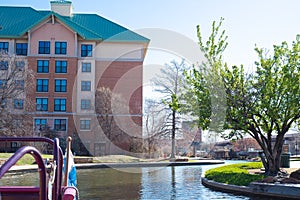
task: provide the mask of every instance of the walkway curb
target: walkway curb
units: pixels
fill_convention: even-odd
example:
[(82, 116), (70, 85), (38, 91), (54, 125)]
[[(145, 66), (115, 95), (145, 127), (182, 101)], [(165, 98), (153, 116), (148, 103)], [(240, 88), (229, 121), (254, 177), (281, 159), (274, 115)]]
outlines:
[(221, 183), (206, 179), (206, 178), (202, 177), (201, 180), (202, 184), (206, 187), (216, 190), (220, 191), (248, 196), (254, 197), (252, 196), (261, 197), (276, 199), (299, 199), (300, 193), (300, 185), (292, 184), (277, 184), (259, 183), (255, 182), (251, 183), (249, 187), (245, 186), (238, 186)]
[[(123, 163), (87, 163), (75, 164), (76, 168), (79, 169), (89, 169), (108, 168), (120, 168), (141, 167), (158, 167), (177, 166), (181, 166), (202, 165), (224, 164), (224, 161), (220, 160), (198, 160), (200, 161), (190, 162), (143, 162)], [(10, 173), (15, 173), (32, 172), (36, 172), (38, 169), (37, 165), (25, 165), (23, 166), (14, 166), (7, 172)]]
[(224, 164), (224, 161), (216, 160), (200, 160), (196, 162), (146, 162), (126, 163), (92, 163), (80, 164), (76, 164), (76, 168), (79, 169), (87, 169), (106, 168), (121, 168), (140, 167), (159, 167), (178, 166), (182, 166), (201, 165), (207, 165), (220, 164)]

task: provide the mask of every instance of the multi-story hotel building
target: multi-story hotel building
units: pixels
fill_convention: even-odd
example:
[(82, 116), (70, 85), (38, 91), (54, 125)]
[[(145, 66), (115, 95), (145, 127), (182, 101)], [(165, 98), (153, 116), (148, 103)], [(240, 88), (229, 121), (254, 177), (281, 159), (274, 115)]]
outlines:
[[(26, 92), (26, 98), (22, 100), (24, 113), (31, 116), (33, 134), (40, 131), (43, 127), (47, 126), (56, 133), (58, 137), (64, 138), (77, 134), (91, 154), (98, 155), (116, 153), (121, 150), (129, 151), (134, 146), (132, 138), (139, 138), (142, 134), (142, 82), (143, 62), (149, 41), (148, 39), (96, 14), (79, 14), (73, 13), (72, 2), (60, 0), (62, 1), (51, 1), (51, 10), (36, 10), (30, 7), (20, 7), (0, 6), (0, 49), (23, 58), (27, 61), (26, 69), (31, 70), (34, 75), (34, 87)], [(127, 107), (121, 111), (110, 109), (110, 113), (98, 113), (105, 108), (97, 108), (96, 92), (100, 87), (109, 88), (112, 93), (117, 95)], [(118, 126), (118, 130), (128, 137), (123, 141), (119, 138), (115, 142), (107, 135), (99, 121), (104, 114), (109, 117), (114, 116), (113, 121), (114, 126)], [(112, 133), (116, 129), (110, 129)]]

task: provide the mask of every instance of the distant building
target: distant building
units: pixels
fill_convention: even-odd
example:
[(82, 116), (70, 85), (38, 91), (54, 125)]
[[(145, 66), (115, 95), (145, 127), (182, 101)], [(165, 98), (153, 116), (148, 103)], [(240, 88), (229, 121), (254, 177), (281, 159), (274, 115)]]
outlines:
[(217, 159), (229, 159), (230, 157), (229, 153), (231, 148), (232, 148), (232, 143), (229, 141), (222, 141), (224, 142), (219, 142), (214, 145), (213, 152), (213, 157)]
[[(0, 50), (4, 50), (9, 54), (15, 54), (28, 60), (26, 68), (34, 71), (35, 81), (35, 86), (32, 91), (27, 91), (24, 100), (24, 113), (32, 117), (32, 131), (36, 134), (47, 126), (54, 130), (61, 139), (77, 134), (91, 154), (101, 155), (131, 150), (134, 137), (142, 135), (142, 107), (143, 63), (150, 40), (96, 14), (78, 13), (73, 12), (72, 1), (51, 1), (51, 10), (36, 10), (30, 7), (0, 6)], [(101, 87), (110, 88), (113, 92), (118, 93), (125, 102), (127, 107), (126, 112), (120, 113), (111, 113), (119, 127), (118, 131), (124, 132), (129, 138), (112, 142), (107, 138), (99, 124), (95, 108), (95, 91)], [(127, 126), (123, 125), (122, 121), (126, 122)]]
[[(299, 150), (300, 144), (300, 135), (297, 131), (296, 133), (292, 133), (288, 134), (285, 135), (284, 140), (283, 152), (286, 153), (290, 153), (290, 154), (299, 156), (300, 154), (300, 148)], [(274, 139), (273, 143), (275, 141)]]

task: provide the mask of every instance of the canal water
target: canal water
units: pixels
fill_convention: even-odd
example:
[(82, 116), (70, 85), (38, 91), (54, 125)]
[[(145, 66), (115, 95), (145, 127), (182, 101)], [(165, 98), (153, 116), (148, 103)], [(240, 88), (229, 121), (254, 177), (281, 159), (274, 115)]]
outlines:
[(204, 187), (201, 183), (201, 177), (204, 171), (213, 166), (175, 166), (177, 167), (152, 168), (135, 168), (123, 170), (117, 169), (107, 169), (79, 170), (78, 179), (79, 180), (78, 185), (81, 199), (97, 200), (100, 199), (121, 199), (130, 200), (135, 199), (148, 200), (152, 199), (157, 200), (184, 200), (189, 199), (206, 200), (229, 199), (227, 200), (251, 199), (245, 196), (236, 196), (232, 194), (217, 192)]
[[(219, 166), (220, 165), (205, 165), (201, 166), (185, 166), (167, 167), (155, 168), (151, 167), (135, 168), (127, 168), (115, 169), (111, 168), (103, 169), (84, 169), (77, 170), (78, 186), (81, 200), (117, 199), (132, 200), (136, 199), (145, 200), (158, 199), (179, 200), (193, 199), (202, 200), (218, 200), (220, 199), (237, 200), (241, 199), (246, 200), (251, 199), (245, 196), (238, 196), (226, 193), (214, 191), (205, 187), (201, 183), (201, 178), (207, 169)], [(38, 185), (38, 173), (24, 173), (26, 174), (7, 175), (0, 180), (0, 185), (8, 185), (12, 184), (17, 185)]]

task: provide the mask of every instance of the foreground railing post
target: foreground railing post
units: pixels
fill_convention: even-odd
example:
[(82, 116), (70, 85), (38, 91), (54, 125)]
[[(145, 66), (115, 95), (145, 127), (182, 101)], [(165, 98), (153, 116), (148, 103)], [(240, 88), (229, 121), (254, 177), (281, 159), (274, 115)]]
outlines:
[(12, 156), (1, 166), (0, 171), (0, 180), (6, 172), (13, 166), (17, 163), (18, 160), (22, 158), (25, 154), (29, 154), (33, 156), (38, 166), (38, 170), (40, 177), (39, 189), (40, 191), (40, 200), (47, 200), (46, 183), (46, 168), (42, 157), (38, 150), (36, 148), (29, 146), (24, 146), (22, 147), (16, 151), (16, 153)]

